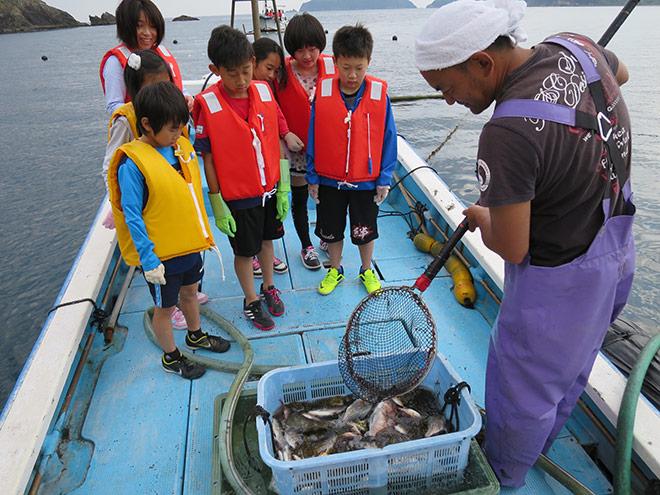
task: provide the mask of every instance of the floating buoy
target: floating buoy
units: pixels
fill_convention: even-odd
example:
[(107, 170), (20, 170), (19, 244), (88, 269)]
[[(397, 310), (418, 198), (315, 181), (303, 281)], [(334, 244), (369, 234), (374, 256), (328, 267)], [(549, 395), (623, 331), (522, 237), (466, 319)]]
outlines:
[(48, 59), (49, 58), (45, 55), (42, 55), (41, 58), (42, 61), (47, 61)]
[[(462, 305), (469, 308), (473, 307), (476, 300), (476, 293), (471, 274), (467, 266), (455, 255), (451, 255), (445, 263), (445, 268), (451, 276), (453, 281), (452, 291), (456, 300)], [(436, 240), (432, 237), (423, 233), (418, 233), (413, 240), (415, 247), (419, 250), (430, 254), (436, 257), (442, 250), (444, 244)]]
[(398, 39), (397, 35), (393, 35), (392, 38), (393, 41), (397, 41)]
[(178, 44), (178, 40), (174, 39), (172, 43), (174, 44)]

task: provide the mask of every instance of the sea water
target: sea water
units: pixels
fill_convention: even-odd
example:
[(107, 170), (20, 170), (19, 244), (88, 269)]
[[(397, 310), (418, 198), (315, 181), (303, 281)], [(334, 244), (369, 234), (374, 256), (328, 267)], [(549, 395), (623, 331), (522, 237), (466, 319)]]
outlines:
[[(107, 118), (97, 70), (104, 51), (116, 44), (114, 25), (0, 36), (0, 219), (2, 227), (0, 238), (1, 275), (0, 280), (0, 404), (6, 400), (88, 230), (105, 191), (100, 173), (107, 135)], [(637, 7), (609, 45), (630, 70), (630, 80), (622, 89), (631, 114), (633, 134), (633, 181), (638, 214), (634, 229), (638, 252), (638, 268), (631, 298), (622, 316), (654, 334), (660, 324), (660, 290), (656, 284), (660, 268), (657, 255), (660, 250), (660, 196), (656, 183), (660, 145), (660, 92), (656, 89), (659, 62), (660, 31), (656, 29), (660, 7)], [(430, 162), (453, 189), (467, 204), (478, 198), (474, 167), (479, 132), (491, 111), (475, 117), (465, 108), (430, 100), (393, 106), (398, 129), (425, 159), (458, 125), (458, 130)], [(413, 55), (414, 37), (432, 11), (425, 9), (315, 13), (329, 32), (326, 52), (330, 52), (332, 34), (342, 25), (363, 22), (371, 31), (376, 42), (370, 72), (389, 81), (390, 95), (424, 94), (432, 92), (415, 69)], [(558, 31), (577, 31), (598, 39), (618, 12), (619, 7), (529, 7), (524, 23), (529, 35), (527, 47)], [(228, 17), (206, 17), (197, 22), (167, 22), (165, 43), (176, 56), (185, 79), (198, 79), (207, 73), (206, 43), (213, 27), (229, 21)], [(249, 17), (237, 17), (237, 28), (250, 27)]]

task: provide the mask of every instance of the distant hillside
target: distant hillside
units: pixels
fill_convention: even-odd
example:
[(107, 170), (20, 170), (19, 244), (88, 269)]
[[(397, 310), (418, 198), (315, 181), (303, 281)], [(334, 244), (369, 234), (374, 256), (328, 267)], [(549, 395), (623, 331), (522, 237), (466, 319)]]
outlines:
[(68, 13), (50, 6), (40, 0), (0, 0), (0, 34), (8, 33), (60, 28), (81, 26), (85, 24), (79, 22)]
[[(626, 1), (618, 0), (526, 0), (529, 7), (540, 6), (619, 6), (623, 7)], [(453, 0), (435, 0), (425, 8), (438, 8), (452, 1)], [(642, 5), (660, 5), (660, 0), (643, 0)]]
[(341, 10), (353, 10), (392, 9), (417, 8), (410, 0), (311, 0), (302, 4), (300, 11), (318, 11)]

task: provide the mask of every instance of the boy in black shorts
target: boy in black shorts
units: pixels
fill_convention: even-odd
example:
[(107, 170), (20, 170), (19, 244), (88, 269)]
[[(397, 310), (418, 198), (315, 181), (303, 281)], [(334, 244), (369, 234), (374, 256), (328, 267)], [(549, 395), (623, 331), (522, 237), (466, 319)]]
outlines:
[(197, 286), (203, 274), (203, 265), (200, 252), (214, 246), (207, 217), (203, 208), (201, 179), (197, 159), (190, 141), (181, 135), (189, 114), (185, 100), (179, 89), (170, 82), (160, 82), (142, 88), (133, 101), (141, 137), (118, 148), (111, 161), (108, 172), (108, 185), (120, 250), (126, 263), (133, 266), (141, 265), (155, 304), (153, 326), (156, 337), (164, 353), (161, 360), (162, 367), (168, 372), (176, 373), (185, 378), (194, 379), (204, 375), (205, 369), (182, 355), (174, 343), (171, 316), (177, 302), (185, 316), (189, 328), (185, 340), (187, 347), (194, 349), (205, 349), (215, 352), (226, 352), (230, 346), (229, 342), (219, 337), (207, 334), (201, 330)]
[[(277, 104), (267, 82), (252, 80), (254, 54), (252, 46), (243, 33), (227, 26), (220, 26), (213, 30), (208, 45), (208, 55), (212, 63), (209, 67), (221, 80), (196, 97), (193, 114), (197, 132), (195, 148), (202, 153), (209, 192), (209, 196), (217, 227), (228, 236), (234, 253), (234, 267), (245, 296), (243, 304), (244, 315), (260, 330), (270, 330), (275, 326), (271, 316), (281, 316), (284, 312), (284, 305), (273, 282), (273, 240), (284, 236), (283, 222), (289, 209), (289, 163), (281, 157)], [(258, 257), (263, 273), (263, 281), (258, 295), (255, 289), (252, 262), (254, 255)], [(269, 311), (263, 311), (261, 298)]]
[(333, 53), (338, 75), (318, 82), (310, 123), (307, 151), (309, 193), (317, 204), (317, 220), (315, 233), (321, 240), (327, 242), (331, 266), (318, 288), (320, 295), (330, 294), (344, 278), (341, 262), (347, 210), (350, 218), (350, 235), (352, 243), (358, 246), (361, 259), (360, 278), (368, 294), (382, 287), (371, 266), (375, 240), (378, 236), (377, 223), (378, 207), (385, 199), (389, 191), (391, 176), (397, 162), (397, 135), (385, 81), (366, 75), (373, 47), (372, 35), (360, 24), (353, 26), (344, 26), (337, 31), (333, 40)]

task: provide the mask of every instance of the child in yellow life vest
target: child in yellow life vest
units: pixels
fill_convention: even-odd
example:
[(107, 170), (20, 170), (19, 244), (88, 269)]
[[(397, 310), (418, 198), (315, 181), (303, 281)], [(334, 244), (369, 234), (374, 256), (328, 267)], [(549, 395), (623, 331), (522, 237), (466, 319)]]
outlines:
[[(282, 159), (277, 104), (268, 83), (252, 80), (254, 53), (252, 46), (244, 34), (228, 26), (221, 26), (213, 29), (208, 45), (211, 71), (220, 76), (221, 80), (196, 97), (193, 112), (197, 135), (194, 148), (202, 153), (209, 192), (209, 196), (217, 227), (228, 236), (235, 256), (234, 267), (244, 294), (243, 311), (246, 318), (260, 330), (271, 330), (275, 325), (271, 316), (282, 316), (285, 307), (273, 282), (273, 240), (281, 238), (284, 234), (282, 223), (289, 210), (289, 162)], [(259, 293), (255, 291), (252, 258), (257, 255), (263, 274), (263, 281)], [(261, 297), (269, 310), (264, 312)]]
[[(171, 74), (165, 61), (157, 54), (151, 50), (141, 50), (129, 55), (124, 74), (124, 80), (126, 87), (127, 94), (132, 101), (140, 89), (149, 84), (162, 81), (171, 81)], [(107, 175), (109, 164), (116, 150), (122, 145), (139, 137), (138, 127), (133, 105), (130, 101), (115, 109), (110, 118), (108, 128), (108, 141), (103, 163), (102, 173), (106, 188), (108, 188)], [(103, 223), (106, 228), (114, 228), (114, 220), (110, 211)]]
[(186, 103), (181, 91), (171, 82), (161, 82), (143, 87), (133, 100), (140, 138), (119, 147), (112, 159), (108, 171), (108, 187), (116, 225), (118, 241), (122, 256), (126, 263), (133, 266), (141, 265), (155, 304), (153, 326), (158, 341), (163, 351), (161, 363), (165, 371), (175, 373), (189, 379), (198, 378), (205, 372), (204, 368), (186, 359), (174, 344), (170, 315), (178, 302), (190, 327), (184, 341), (189, 348), (223, 352), (229, 350), (229, 342), (220, 337), (209, 335), (201, 330), (197, 286), (203, 274), (203, 265), (200, 252), (213, 247), (214, 243), (203, 203), (199, 165), (190, 141), (180, 134), (190, 118)]
[(317, 220), (315, 232), (320, 239), (327, 242), (331, 266), (317, 289), (323, 296), (331, 293), (344, 278), (341, 262), (347, 210), (350, 218), (350, 235), (352, 243), (358, 246), (361, 260), (360, 278), (368, 294), (382, 287), (371, 266), (375, 240), (378, 236), (377, 219), (379, 206), (385, 199), (389, 191), (391, 176), (397, 162), (396, 129), (385, 82), (366, 74), (370, 61), (373, 45), (372, 35), (360, 24), (353, 26), (344, 26), (337, 31), (333, 40), (333, 52), (339, 77), (326, 78), (319, 81), (310, 119), (307, 147), (307, 178), (310, 196), (317, 202)]
[[(141, 50), (129, 55), (124, 74), (124, 80), (128, 96), (132, 101), (140, 89), (145, 86), (157, 82), (172, 80), (172, 75), (164, 59), (152, 50)], [(123, 144), (127, 143), (140, 136), (138, 129), (133, 103), (129, 101), (116, 109), (109, 120), (108, 140), (103, 165), (103, 178), (107, 188), (107, 171), (111, 160), (116, 150)], [(181, 310), (177, 308), (172, 314), (172, 321), (174, 328), (181, 329), (187, 328), (187, 323)], [(103, 221), (103, 226), (113, 230), (115, 226), (112, 209)], [(197, 296), (201, 305), (208, 301), (208, 296), (199, 290)], [(194, 131), (189, 133), (187, 127), (183, 133), (189, 135), (194, 141)]]

